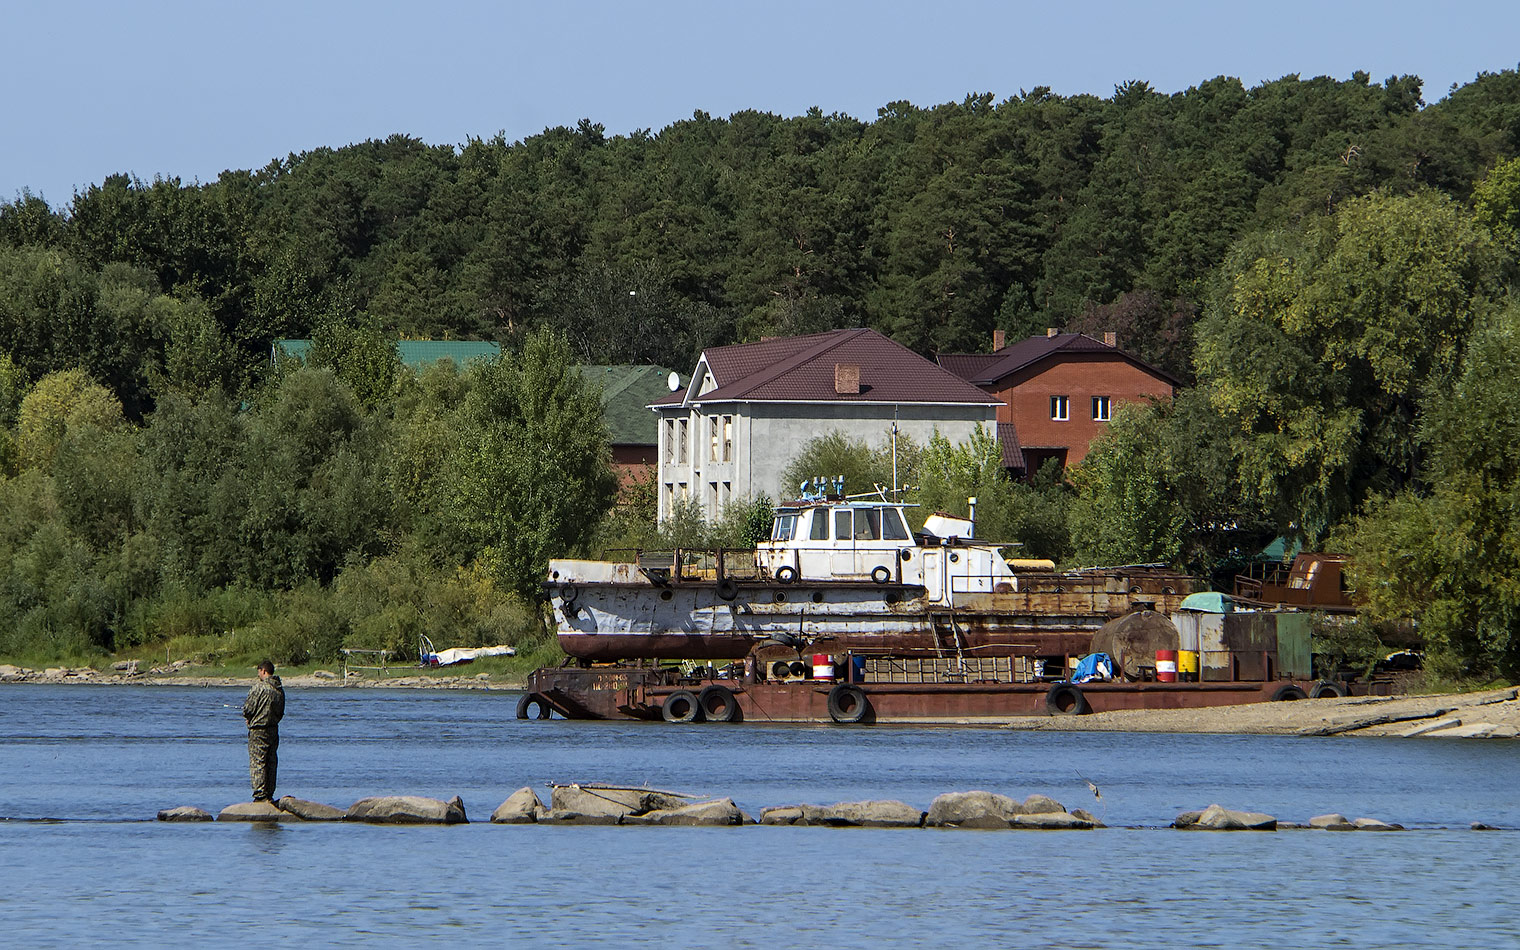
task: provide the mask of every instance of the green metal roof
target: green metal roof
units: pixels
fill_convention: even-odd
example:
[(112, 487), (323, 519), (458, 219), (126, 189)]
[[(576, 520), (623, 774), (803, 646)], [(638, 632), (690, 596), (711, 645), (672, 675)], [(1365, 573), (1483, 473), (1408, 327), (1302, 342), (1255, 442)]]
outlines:
[[(397, 344), (399, 358), (403, 364), (414, 369), (423, 367), (444, 359), (449, 359), (462, 366), (472, 361), (493, 359), (500, 355), (501, 345), (491, 342), (463, 341), (403, 340)], [(304, 360), (311, 347), (311, 341), (303, 339), (286, 339), (275, 341), (275, 353)]]
[(651, 402), (670, 393), (668, 382), (671, 370), (656, 365), (626, 365), (596, 366), (578, 366), (584, 379), (600, 386), (605, 419), (612, 445), (653, 445), (657, 443), (657, 419), (647, 407)]

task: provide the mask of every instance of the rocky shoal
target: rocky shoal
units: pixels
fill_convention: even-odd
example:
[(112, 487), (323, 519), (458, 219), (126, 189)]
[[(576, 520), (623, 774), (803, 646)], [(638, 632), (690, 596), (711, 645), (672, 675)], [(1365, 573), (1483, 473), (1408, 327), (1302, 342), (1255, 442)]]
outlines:
[[(758, 819), (742, 811), (730, 797), (703, 799), (677, 792), (594, 784), (552, 785), (547, 806), (530, 786), (517, 790), (492, 812), (489, 821), (495, 824), (666, 826), (795, 826), (1004, 830), (1090, 830), (1106, 827), (1100, 820), (1084, 809), (1070, 809), (1048, 796), (1035, 793), (1022, 800), (983, 790), (949, 792), (936, 797), (926, 812), (897, 800), (873, 800), (822, 805), (802, 804), (762, 808)], [(169, 822), (292, 822), (330, 821), (378, 824), (463, 824), (469, 822), (463, 802), (457, 796), (447, 800), (417, 796), (382, 796), (365, 798), (344, 809), (287, 796), (275, 802), (243, 802), (226, 807), (218, 815), (190, 806), (161, 810), (157, 820)], [(1403, 826), (1373, 818), (1348, 818), (1336, 812), (1315, 816), (1303, 823), (1282, 821), (1263, 813), (1228, 809), (1215, 803), (1202, 810), (1183, 812), (1171, 820), (1170, 828), (1194, 831), (1272, 831), (1288, 829), (1340, 831), (1398, 831)], [(1475, 821), (1473, 830), (1498, 830)]]

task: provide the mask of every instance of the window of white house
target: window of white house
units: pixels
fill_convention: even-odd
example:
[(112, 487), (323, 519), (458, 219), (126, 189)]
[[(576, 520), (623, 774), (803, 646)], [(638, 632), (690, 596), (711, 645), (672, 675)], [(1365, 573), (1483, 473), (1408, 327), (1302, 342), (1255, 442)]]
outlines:
[(675, 487), (673, 483), (665, 483), (664, 487), (665, 493), (665, 511), (667, 515), (673, 513), (675, 502)]
[(1064, 395), (1050, 397), (1050, 408), (1052, 420), (1061, 421), (1065, 421), (1069, 419), (1069, 397)]
[(708, 485), (706, 507), (709, 512), (716, 512), (719, 506), (718, 491), (718, 486), (717, 482), (709, 482)]
[(732, 461), (733, 441), (733, 417), (725, 414), (722, 418), (722, 461)]
[(678, 500), (682, 502), (688, 501), (690, 497), (688, 483), (682, 482), (678, 483), (677, 490)]
[(688, 419), (678, 419), (677, 434), (677, 464), (686, 464), (688, 460), (688, 448), (689, 428)]
[(675, 456), (676, 426), (676, 420), (667, 418), (665, 421), (664, 432), (664, 461), (667, 463), (673, 463)]
[(710, 416), (708, 422), (709, 461), (718, 461), (720, 457), (720, 433), (718, 416)]
[(1092, 399), (1092, 419), (1099, 421), (1109, 421), (1111, 413), (1111, 401), (1109, 396), (1094, 396)]
[(732, 497), (731, 482), (725, 481), (721, 483), (720, 498), (720, 503), (725, 506), (730, 503)]

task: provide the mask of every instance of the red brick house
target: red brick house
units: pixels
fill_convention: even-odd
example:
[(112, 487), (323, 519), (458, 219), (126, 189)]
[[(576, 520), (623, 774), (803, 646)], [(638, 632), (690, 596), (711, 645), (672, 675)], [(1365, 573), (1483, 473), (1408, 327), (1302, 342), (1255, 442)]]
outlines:
[(940, 354), (939, 365), (998, 398), (997, 420), (1005, 467), (1019, 474), (1034, 474), (1048, 459), (1056, 459), (1064, 466), (1079, 464), (1104, 429), (1117, 405), (1171, 397), (1179, 383), (1175, 377), (1119, 350), (1115, 334), (1107, 333), (1103, 341), (1081, 334), (1050, 330), (1042, 337), (1032, 337), (1003, 347), (1001, 331), (994, 334), (994, 352), (987, 354)]

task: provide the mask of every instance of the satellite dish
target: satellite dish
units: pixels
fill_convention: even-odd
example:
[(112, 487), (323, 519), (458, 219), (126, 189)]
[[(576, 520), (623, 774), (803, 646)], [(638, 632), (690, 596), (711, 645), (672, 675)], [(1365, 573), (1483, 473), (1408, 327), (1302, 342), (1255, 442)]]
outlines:
[(680, 381), (678, 373), (673, 371), (668, 375), (667, 383), (670, 391), (673, 392), (677, 391), (680, 387)]

